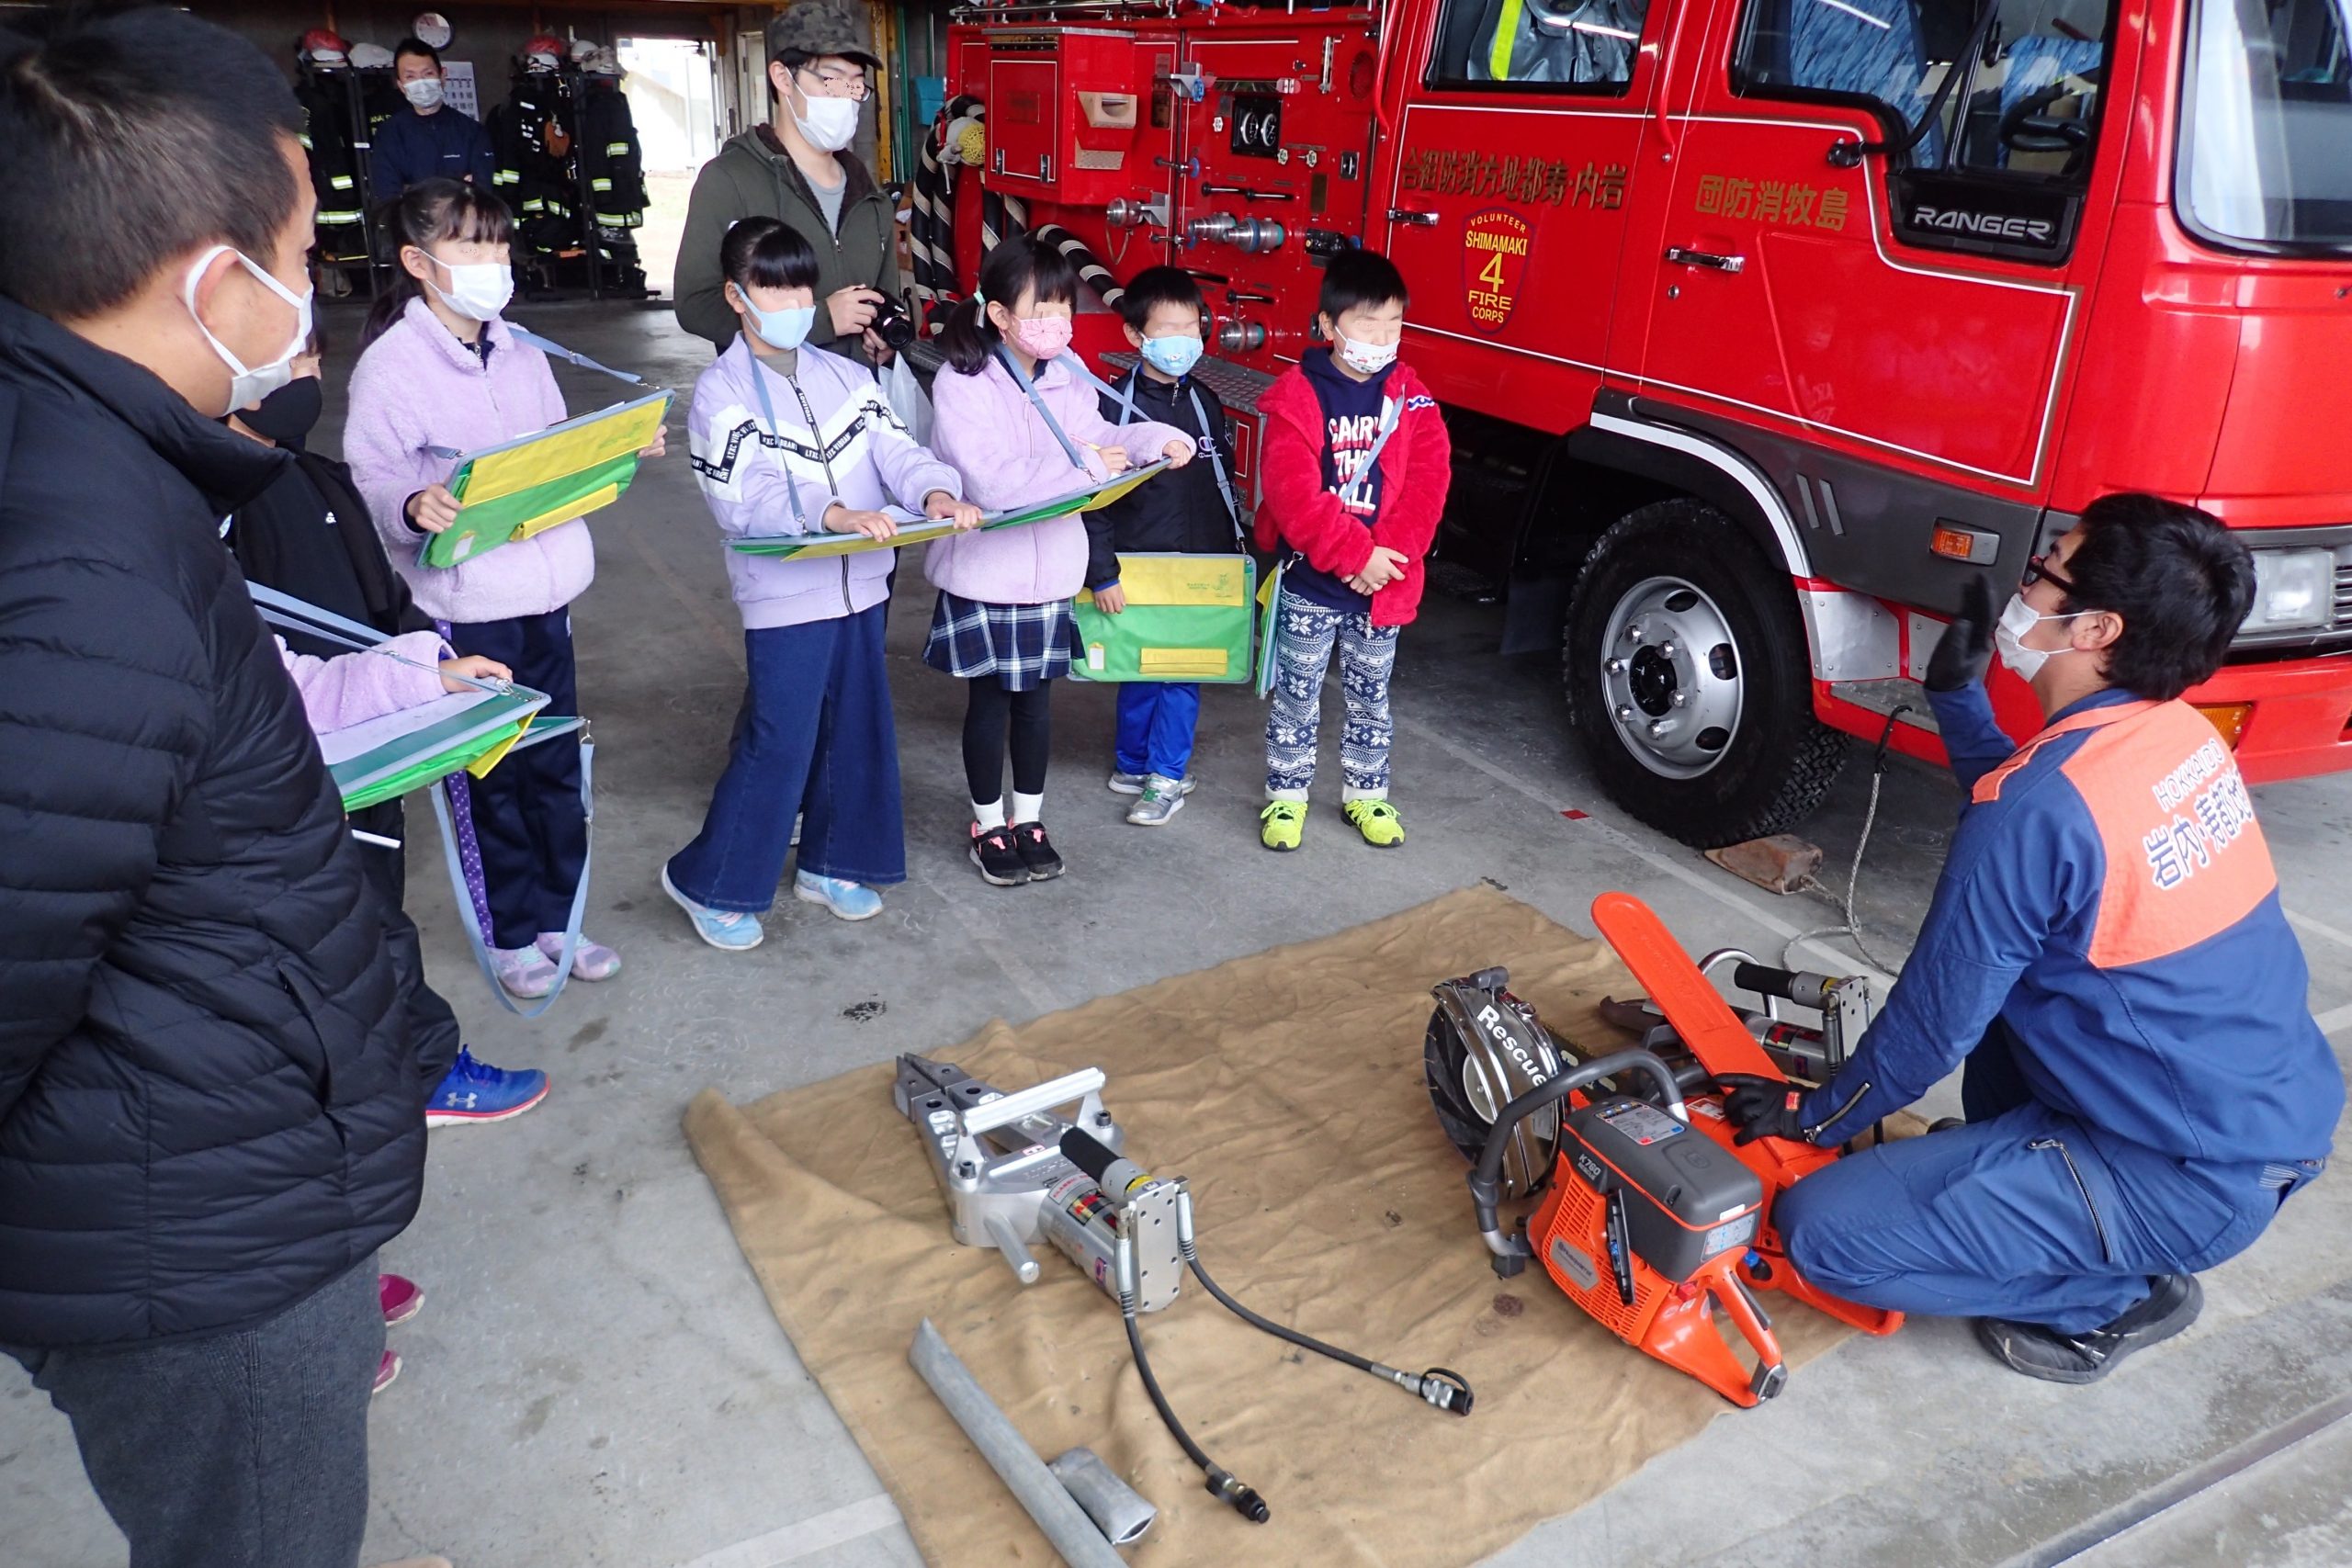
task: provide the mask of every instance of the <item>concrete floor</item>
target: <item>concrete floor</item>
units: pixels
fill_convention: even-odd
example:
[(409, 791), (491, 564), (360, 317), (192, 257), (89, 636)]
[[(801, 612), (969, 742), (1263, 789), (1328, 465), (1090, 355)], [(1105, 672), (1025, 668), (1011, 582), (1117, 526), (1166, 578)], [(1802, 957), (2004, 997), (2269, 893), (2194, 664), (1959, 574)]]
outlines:
[[(1166, 832), (1136, 833), (1103, 788), (1111, 694), (1074, 683), (1060, 692), (1049, 818), (1072, 874), (1040, 888), (988, 889), (963, 861), (957, 692), (916, 659), (930, 598), (916, 570), (902, 574), (891, 636), (912, 872), (881, 919), (854, 929), (787, 899), (755, 953), (725, 956), (697, 942), (655, 886), (657, 865), (697, 827), (741, 689), (741, 650), (715, 537), (677, 444), (596, 526), (602, 573), (577, 610), (582, 689), (601, 747), (593, 931), (628, 958), (616, 981), (574, 987), (548, 1019), (524, 1025), (495, 1008), (463, 956), (427, 816), (416, 825), (412, 897), (436, 976), (488, 1060), (548, 1067), (556, 1084), (546, 1105), (513, 1124), (436, 1133), (423, 1213), (384, 1259), (427, 1288), (424, 1314), (391, 1334), (408, 1370), (376, 1404), (370, 1560), (438, 1550), (465, 1568), (864, 1568), (920, 1562), (893, 1506), (767, 1310), (678, 1131), (681, 1109), (705, 1085), (742, 1100), (966, 1036), (992, 1015), (1019, 1019), (1394, 911), (1483, 877), (1579, 929), (1593, 894), (1623, 886), (1651, 900), (1692, 949), (1736, 942), (1773, 956), (1787, 937), (1839, 919), (1826, 900), (1760, 894), (1609, 807), (1566, 743), (1550, 661), (1498, 659), (1495, 607), (1436, 594), (1405, 639), (1396, 687), (1405, 850), (1380, 855), (1341, 835), (1332, 805), (1318, 805), (1304, 852), (1276, 860), (1254, 846), (1261, 707), (1238, 689), (1211, 689), (1204, 716), (1200, 793)], [(2307, 1567), (2352, 1562), (2352, 1426), (2321, 1425), (2352, 1404), (2352, 1182), (2340, 1174), (2301, 1197), (2254, 1251), (2209, 1276), (2205, 1321), (2090, 1391), (2062, 1391), (1997, 1369), (1956, 1323), (1919, 1322), (1887, 1342), (1857, 1340), (1804, 1371), (1772, 1405), (1728, 1416), (1599, 1500), (1491, 1560), (1512, 1568), (1650, 1563), (1993, 1565), (2075, 1560), (2106, 1568)], [(84, 1483), (65, 1422), (0, 1359), (0, 1561), (16, 1568), (116, 1568), (126, 1552)], [(2313, 1010), (2352, 1047), (2352, 892), (2344, 882), (2352, 784), (2340, 778), (2266, 787), (2259, 807), (2314, 969)], [(1860, 902), (1873, 943), (1898, 958), (1929, 893), (1957, 800), (1947, 778), (1898, 762), (1888, 774)], [(546, 305), (521, 311), (527, 323), (584, 352), (684, 389), (708, 356), (661, 311)], [(1840, 874), (1859, 831), (1870, 781), (1856, 766), (1810, 829)], [(336, 310), (328, 446), (357, 322)], [(609, 400), (609, 383), (565, 370), (575, 410)]]

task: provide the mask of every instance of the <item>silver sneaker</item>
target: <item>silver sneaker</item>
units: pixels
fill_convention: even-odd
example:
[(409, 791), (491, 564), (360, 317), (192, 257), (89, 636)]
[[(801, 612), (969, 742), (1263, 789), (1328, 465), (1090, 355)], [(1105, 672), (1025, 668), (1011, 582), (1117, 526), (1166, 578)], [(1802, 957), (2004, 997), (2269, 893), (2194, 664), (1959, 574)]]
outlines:
[(1159, 775), (1151, 775), (1145, 780), (1136, 802), (1126, 814), (1126, 822), (1141, 826), (1164, 826), (1182, 807), (1189, 789), (1184, 783)]
[(1147, 775), (1114, 770), (1107, 777), (1106, 786), (1111, 792), (1125, 795), (1136, 795), (1142, 794)]

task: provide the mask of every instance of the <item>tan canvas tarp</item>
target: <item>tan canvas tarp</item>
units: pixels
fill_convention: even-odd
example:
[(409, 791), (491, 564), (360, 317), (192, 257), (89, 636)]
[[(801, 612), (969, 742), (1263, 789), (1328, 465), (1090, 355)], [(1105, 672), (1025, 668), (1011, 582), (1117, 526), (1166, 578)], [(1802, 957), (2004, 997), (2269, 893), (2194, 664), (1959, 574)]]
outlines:
[[(891, 1107), (892, 1069), (878, 1066), (741, 1108), (706, 1091), (687, 1111), (686, 1130), (779, 1320), (896, 1499), (927, 1560), (937, 1567), (1056, 1562), (1048, 1546), (905, 1361), (911, 1332), (928, 1315), (1042, 1457), (1089, 1445), (1161, 1509), (1137, 1564), (1447, 1565), (1474, 1562), (1546, 1517), (1570, 1511), (1730, 1408), (1706, 1389), (1622, 1344), (1579, 1312), (1537, 1270), (1498, 1281), (1473, 1229), (1463, 1160), (1440, 1134), (1420, 1078), (1431, 982), (1498, 963), (1553, 1029), (1575, 1039), (1617, 1043), (1593, 1004), (1634, 988), (1610, 951), (1498, 893), (1464, 891), (1358, 929), (1109, 997), (934, 1054), (1005, 1089), (1098, 1065), (1132, 1154), (1152, 1170), (1192, 1179), (1204, 1261), (1224, 1287), (1261, 1313), (1397, 1367), (1459, 1369), (1477, 1392), (1466, 1420), (1247, 1327), (1196, 1288), (1144, 1324), (1154, 1369), (1195, 1438), (1272, 1504), (1272, 1522), (1253, 1527), (1214, 1500), (1156, 1418), (1131, 1367), (1116, 1306), (1058, 1256), (1040, 1247), (1041, 1280), (1024, 1291), (992, 1252), (956, 1246), (915, 1132)], [(1816, 1355), (1846, 1332), (1817, 1313), (1769, 1297), (1791, 1364)]]

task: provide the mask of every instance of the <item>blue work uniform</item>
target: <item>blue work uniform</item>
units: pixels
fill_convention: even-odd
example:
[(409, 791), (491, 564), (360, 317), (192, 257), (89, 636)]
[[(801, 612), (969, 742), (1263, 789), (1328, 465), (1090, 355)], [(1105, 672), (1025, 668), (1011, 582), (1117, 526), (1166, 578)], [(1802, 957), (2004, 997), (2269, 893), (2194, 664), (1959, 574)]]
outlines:
[(1863, 1304), (1935, 1314), (1994, 1316), (2078, 1334), (2112, 1321), (2147, 1294), (2147, 1275), (2205, 1270), (2252, 1244), (2288, 1194), (2320, 1172), (2346, 1096), (2341, 1070), (2309, 1010), (2307, 964), (2284, 915), (2267, 848), (2234, 760), (2210, 723), (2182, 701), (2151, 702), (2111, 688), (2073, 705), (2014, 752), (1980, 684), (1930, 696), (1949, 755), (1970, 796), (1916, 948), (1886, 1006), (1844, 1069), (1801, 1101), (1800, 1115), (1815, 1142), (1837, 1145), (1914, 1100), (1963, 1060), (1967, 1125), (1849, 1156), (1788, 1190), (1775, 1212), (1792, 1262), (1817, 1287)]
[(435, 176), (471, 182), (482, 192), (493, 191), (494, 160), (490, 136), (480, 122), (446, 103), (431, 114), (419, 114), (413, 106), (401, 107), (378, 128), (370, 152), (370, 183), (375, 200), (390, 200), (419, 182)]

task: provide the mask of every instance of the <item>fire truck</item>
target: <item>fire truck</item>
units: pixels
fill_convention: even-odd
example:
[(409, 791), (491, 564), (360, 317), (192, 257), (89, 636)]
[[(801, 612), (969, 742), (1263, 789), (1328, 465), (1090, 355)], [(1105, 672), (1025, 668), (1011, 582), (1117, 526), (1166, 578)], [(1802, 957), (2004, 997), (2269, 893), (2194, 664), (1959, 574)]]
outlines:
[[(1611, 798), (1634, 816), (1702, 848), (1777, 831), (1802, 820), (1833, 781), (1852, 735), (1933, 761), (1943, 755), (1917, 678), (1971, 575), (2006, 585), (2098, 495), (2141, 489), (2195, 502), (2241, 530), (2257, 562), (2258, 595), (2223, 670), (2192, 694), (2257, 782), (2352, 763), (2352, 18), (2345, 0), (1398, 0), (1385, 9), (1047, 0), (958, 11), (948, 39), (948, 101), (922, 159), (914, 231), (917, 293), (933, 305), (960, 297), (984, 247), (1018, 230), (1063, 247), (1102, 299), (1144, 265), (1172, 261), (1200, 276), (1211, 308), (1209, 377), (1233, 413), (1235, 468), (1251, 480), (1257, 393), (1310, 346), (1319, 266), (1337, 248), (1362, 243), (1392, 255), (1412, 289), (1403, 351), (1445, 402), (1458, 459), (1440, 554), (1502, 589), (1504, 651), (1560, 650), (1566, 716)], [(1082, 298), (1078, 343), (1110, 375), (1132, 362), (1104, 306)], [(1996, 671), (1996, 710), (2020, 737), (2040, 722), (2024, 686)]]

